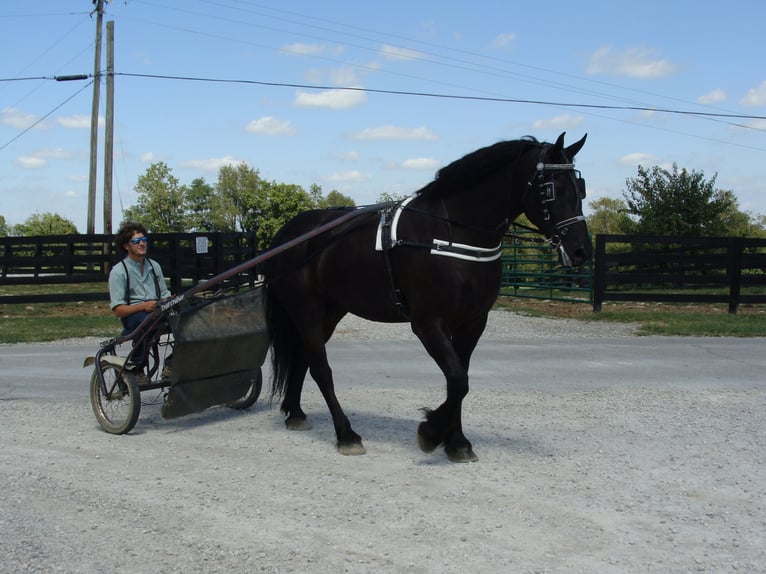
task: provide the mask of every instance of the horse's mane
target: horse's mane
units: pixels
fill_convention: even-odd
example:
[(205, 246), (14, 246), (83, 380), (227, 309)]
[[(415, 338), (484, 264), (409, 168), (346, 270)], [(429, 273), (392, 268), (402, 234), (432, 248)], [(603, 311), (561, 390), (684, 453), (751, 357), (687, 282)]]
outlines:
[(507, 167), (509, 163), (515, 162), (519, 157), (531, 147), (540, 145), (539, 141), (531, 136), (526, 136), (520, 139), (501, 141), (489, 146), (474, 151), (440, 169), (437, 173), (434, 180), (417, 192), (418, 195), (427, 194), (446, 195), (466, 188), (470, 184), (474, 184), (495, 172), (502, 167)]

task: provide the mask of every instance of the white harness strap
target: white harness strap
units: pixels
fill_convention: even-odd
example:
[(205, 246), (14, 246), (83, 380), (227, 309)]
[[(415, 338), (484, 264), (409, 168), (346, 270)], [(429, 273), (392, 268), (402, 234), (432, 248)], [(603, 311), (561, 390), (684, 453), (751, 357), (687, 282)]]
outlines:
[[(495, 247), (490, 248), (478, 247), (433, 238), (430, 254), (451, 257), (467, 261), (486, 262), (497, 260), (502, 254), (502, 242)], [(398, 237), (398, 224), (405, 207), (417, 196), (413, 195), (406, 198), (395, 206), (393, 216), (381, 210), (381, 216), (376, 234), (375, 251), (383, 251), (392, 248), (400, 244), (406, 244), (406, 241), (400, 241)], [(386, 225), (390, 225), (390, 230), (388, 234), (384, 234), (383, 230)], [(384, 246), (384, 238), (388, 236), (387, 244)]]

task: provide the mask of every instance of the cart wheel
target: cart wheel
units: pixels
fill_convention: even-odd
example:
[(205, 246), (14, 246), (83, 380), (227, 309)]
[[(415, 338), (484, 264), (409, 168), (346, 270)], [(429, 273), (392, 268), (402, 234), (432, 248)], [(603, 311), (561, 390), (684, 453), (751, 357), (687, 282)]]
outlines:
[(104, 377), (105, 389), (100, 383), (98, 372), (94, 369), (90, 384), (90, 397), (92, 409), (101, 427), (107, 432), (114, 434), (124, 434), (129, 432), (137, 422), (141, 408), (139, 388), (134, 374), (117, 366), (102, 363), (101, 368)]
[(242, 410), (247, 409), (255, 403), (259, 397), (262, 389), (262, 384), (263, 378), (261, 369), (259, 368), (251, 385), (245, 395), (239, 399), (226, 404), (227, 407)]

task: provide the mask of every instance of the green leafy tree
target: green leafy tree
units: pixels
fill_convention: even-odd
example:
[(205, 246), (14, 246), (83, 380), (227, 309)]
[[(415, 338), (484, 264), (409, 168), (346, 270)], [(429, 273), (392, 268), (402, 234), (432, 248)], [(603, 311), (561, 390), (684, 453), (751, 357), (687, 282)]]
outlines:
[(259, 246), (264, 249), (269, 244), (276, 232), (288, 221), (300, 213), (314, 208), (314, 202), (311, 195), (298, 185), (263, 181), (258, 194), (245, 215), (245, 229), (255, 231)]
[(331, 190), (323, 201), (323, 207), (355, 207), (356, 205), (355, 201), (352, 198), (341, 193), (336, 190)]
[(262, 193), (263, 182), (259, 176), (259, 172), (243, 162), (236, 166), (227, 165), (220, 168), (216, 190), (216, 198), (213, 208), (213, 220), (215, 228), (220, 230), (241, 231), (248, 231), (253, 229), (254, 222), (258, 217), (259, 202), (258, 198)]
[(186, 215), (188, 228), (195, 231), (217, 231), (214, 221), (215, 217), (214, 211), (217, 200), (214, 187), (206, 182), (203, 178), (195, 178), (185, 190), (184, 197), (184, 211)]
[(737, 209), (736, 199), (733, 193), (715, 189), (716, 176), (706, 181), (702, 172), (679, 170), (675, 163), (670, 171), (656, 166), (650, 169), (638, 166), (638, 177), (626, 179), (627, 191), (623, 192), (629, 213), (632, 217), (631, 233), (653, 235), (711, 236), (731, 234), (732, 230), (727, 225), (727, 221)]
[(380, 203), (396, 202), (401, 200), (408, 196), (398, 193), (384, 192), (379, 195), (377, 202)]
[(173, 176), (170, 168), (163, 162), (158, 162), (149, 166), (145, 174), (140, 176), (134, 189), (138, 195), (138, 201), (137, 205), (126, 210), (124, 220), (141, 222), (152, 232), (158, 233), (171, 232), (183, 232), (187, 230), (187, 220), (184, 208), (184, 200), (185, 188), (181, 186), (178, 179)]
[(58, 235), (77, 234), (78, 230), (72, 221), (57, 214), (48, 212), (42, 213), (38, 212), (29, 217), (24, 223), (15, 226), (14, 231), (16, 235), (25, 236)]
[(598, 234), (625, 234), (629, 232), (633, 223), (628, 214), (627, 204), (623, 200), (605, 197), (589, 202), (588, 206), (592, 212), (587, 215), (587, 223), (589, 231), (593, 237)]
[(4, 216), (0, 215), (0, 237), (5, 237), (9, 235), (10, 231), (9, 227), (6, 222), (6, 220)]

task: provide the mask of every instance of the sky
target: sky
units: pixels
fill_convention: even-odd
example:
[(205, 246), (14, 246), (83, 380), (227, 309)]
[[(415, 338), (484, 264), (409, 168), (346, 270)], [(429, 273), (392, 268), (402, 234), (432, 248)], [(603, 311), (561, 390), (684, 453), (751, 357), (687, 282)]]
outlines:
[[(114, 130), (113, 227), (121, 223), (123, 210), (136, 204), (135, 184), (151, 164), (163, 161), (183, 186), (200, 177), (214, 185), (221, 165), (246, 163), (267, 180), (342, 192), (360, 205), (377, 202), (382, 193), (408, 195), (431, 181), (439, 168), (475, 150), (499, 141), (531, 135), (542, 141), (553, 141), (564, 131), (567, 143), (589, 136), (575, 162), (588, 183), (588, 202), (605, 197), (622, 199), (627, 179), (637, 176), (637, 165), (695, 170), (735, 194), (743, 211), (766, 215), (766, 49), (766, 4), (761, 0), (672, 0), (635, 2), (478, 0), (463, 2), (388, 0), (384, 2), (278, 0), (112, 0), (105, 7), (104, 23), (114, 21)], [(91, 0), (0, 1), (0, 214), (12, 226), (37, 213), (58, 213), (86, 232), (96, 21)], [(106, 92), (103, 78), (101, 88), (95, 232), (105, 230), (102, 205)], [(89, 75), (84, 81), (55, 81), (55, 76)], [(104, 44), (100, 69), (106, 69)]]

